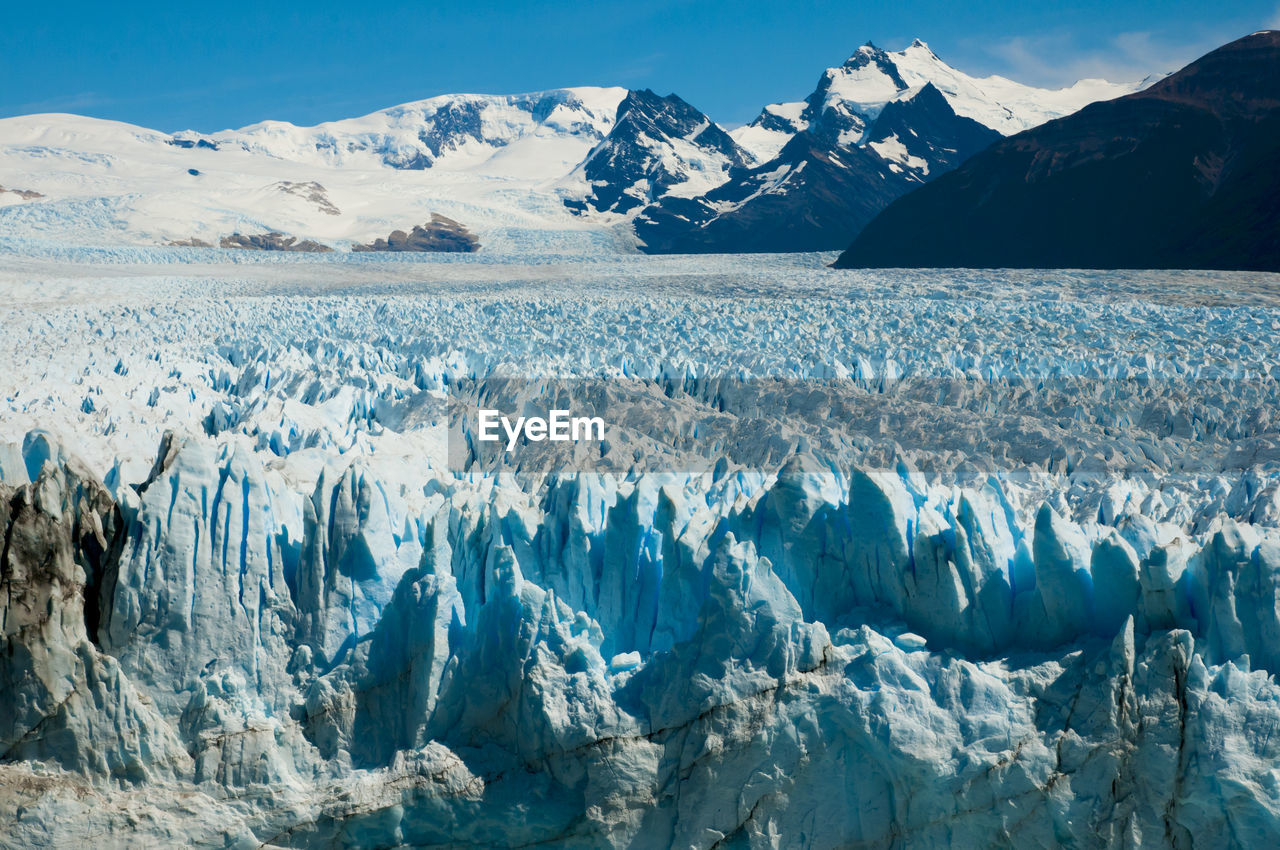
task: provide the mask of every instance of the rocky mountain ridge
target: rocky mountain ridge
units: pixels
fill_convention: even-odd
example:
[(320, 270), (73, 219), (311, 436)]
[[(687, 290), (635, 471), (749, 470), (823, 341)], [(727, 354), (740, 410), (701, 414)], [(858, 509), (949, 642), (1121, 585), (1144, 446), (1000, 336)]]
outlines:
[(1266, 31), (1247, 36), (1212, 52), (1143, 91), (1087, 108), (997, 143), (944, 178), (899, 200), (868, 225), (836, 263), (840, 267), (870, 266), (1092, 268), (1199, 268), (1280, 271), (1280, 46), (1280, 32)]
[[(485, 251), (530, 253), (624, 251), (805, 250), (842, 247), (871, 214), (922, 180), (932, 179), (999, 134), (1072, 111), (1087, 102), (1134, 89), (1091, 80), (1057, 92), (1027, 87), (998, 77), (974, 78), (954, 70), (919, 42), (894, 53), (867, 44), (841, 65), (827, 70), (804, 102), (770, 105), (748, 126), (729, 131), (680, 97), (618, 88), (569, 88), (519, 95), (444, 95), (349, 119), (304, 128), (276, 120), (214, 133), (168, 133), (76, 116), (36, 115), (0, 120), (0, 172), (23, 192), (0, 192), (0, 239), (64, 245), (146, 245), (255, 247), (249, 236), (280, 233), (280, 239), (346, 250), (444, 216), (470, 231)], [(896, 135), (872, 131), (885, 108), (900, 110)], [(785, 229), (768, 226), (776, 215), (789, 220)], [(805, 137), (782, 155), (788, 141)]]

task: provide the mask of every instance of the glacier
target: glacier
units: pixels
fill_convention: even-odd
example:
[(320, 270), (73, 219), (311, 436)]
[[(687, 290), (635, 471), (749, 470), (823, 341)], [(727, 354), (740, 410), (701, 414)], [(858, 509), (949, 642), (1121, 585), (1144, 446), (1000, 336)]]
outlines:
[[(11, 240), (0, 273), (0, 534), (0, 846), (434, 847), (1271, 846), (1280, 841), (1280, 567), (1280, 441), (1275, 428), (1280, 292), (1276, 276), (1203, 272), (831, 271), (828, 255), (517, 257), (252, 257), (165, 248), (86, 249)], [(610, 448), (621, 470), (484, 468), (451, 454), (448, 399), (473, 381), (598, 380), (620, 429)]]

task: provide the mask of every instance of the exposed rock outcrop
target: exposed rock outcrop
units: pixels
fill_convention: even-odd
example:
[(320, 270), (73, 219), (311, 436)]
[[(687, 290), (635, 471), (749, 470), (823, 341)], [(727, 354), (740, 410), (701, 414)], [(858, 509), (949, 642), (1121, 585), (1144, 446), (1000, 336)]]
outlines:
[(262, 234), (235, 234), (221, 238), (220, 247), (226, 249), (246, 249), (251, 250), (320, 253), (332, 252), (333, 248), (311, 240), (298, 241), (297, 237), (289, 236), (276, 231)]
[(0, 186), (0, 194), (13, 194), (23, 200), (31, 200), (46, 197), (41, 193), (33, 190), (15, 189)]
[(37, 433), (30, 435), (22, 452), (33, 481), (18, 487), (0, 484), (0, 533), (3, 537), (3, 553), (0, 557), (0, 763), (35, 761), (50, 762), (99, 784), (133, 784), (187, 776), (192, 763), (176, 735), (128, 679), (116, 659), (102, 652), (90, 638), (98, 617), (97, 589), (120, 543), (124, 523), (111, 496), (76, 459), (65, 455), (49, 437)]
[(316, 206), (319, 211), (327, 215), (336, 216), (341, 214), (341, 210), (331, 202), (324, 186), (315, 181), (296, 182), (292, 181), (282, 181), (274, 185), (280, 192), (298, 197)]
[(417, 225), (408, 233), (401, 230), (392, 231), (386, 239), (379, 238), (368, 244), (356, 244), (350, 249), (354, 252), (473, 252), (479, 249), (480, 243), (463, 225), (442, 215), (433, 213), (430, 222), (424, 225)]

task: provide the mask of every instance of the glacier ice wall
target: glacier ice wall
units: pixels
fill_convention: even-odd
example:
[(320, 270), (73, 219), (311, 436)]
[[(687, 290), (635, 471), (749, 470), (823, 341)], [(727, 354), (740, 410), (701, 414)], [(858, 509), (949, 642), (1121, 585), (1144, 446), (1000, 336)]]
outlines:
[[(1247, 847), (1276, 836), (1279, 692), (1273, 680), (1280, 534), (1227, 520), (1193, 539), (1144, 537), (1142, 523), (1081, 527), (1043, 506), (1029, 525), (1008, 524), (998, 489), (910, 492), (902, 476), (854, 474), (846, 492), (828, 474), (786, 470), (726, 514), (688, 482), (663, 485), (643, 510), (645, 480), (604, 492), (597, 481), (543, 504), (498, 504), (460, 485), (408, 526), (418, 562), (390, 578), (405, 532), (363, 505), (351, 473), (299, 499), (332, 503), (333, 513), (302, 523), (300, 540), (271, 520), (265, 469), (252, 458), (168, 444), (135, 506), (114, 502), (98, 483), (78, 477), (76, 460), (45, 460), (33, 484), (4, 488), (5, 541), (6, 818), (12, 834), (37, 841), (126, 825), (132, 796), (144, 792), (170, 829), (198, 840), (237, 835), (282, 846), (558, 843), (669, 846), (872, 843), (1094, 840), (1109, 844), (1206, 840)], [(300, 549), (291, 584), (280, 551)], [(178, 800), (195, 794), (200, 817), (188, 818)]]
[[(100, 278), (69, 285), (75, 298), (7, 308), (0, 439), (0, 845), (236, 846), (1270, 846), (1280, 839), (1280, 502), (1269, 453), (1276, 328), (1269, 305), (1233, 297), (1249, 280), (1118, 275), (1111, 278), (866, 277), (856, 291), (806, 265), (629, 264), (495, 290), (469, 279), (433, 293), (249, 295), (230, 280), (223, 298), (186, 277), (159, 283), (131, 269), (116, 296), (102, 294)], [(528, 474), (451, 467), (437, 397), (466, 380), (535, 369), (689, 388), (685, 403), (741, 439), (703, 469)], [(897, 443), (887, 462), (868, 441), (881, 414), (855, 420), (836, 440), (772, 414), (812, 402), (821, 378), (852, 379), (876, 397), (943, 371), (966, 383), (958, 396), (891, 396), (917, 412), (890, 429)], [(986, 369), (1028, 376), (1095, 371), (1090, 384), (1110, 405), (1061, 404), (1029, 411), (1016, 424), (983, 412)], [(955, 464), (936, 475), (918, 463), (979, 435), (1001, 458), (1039, 453), (1044, 465)], [(752, 406), (709, 378), (733, 370), (800, 381), (781, 384), (782, 403)], [(1139, 475), (1089, 464), (1115, 447), (1146, 446)], [(128, 303), (132, 287), (151, 280), (160, 296), (147, 306)], [(589, 299), (598, 275), (624, 283)]]

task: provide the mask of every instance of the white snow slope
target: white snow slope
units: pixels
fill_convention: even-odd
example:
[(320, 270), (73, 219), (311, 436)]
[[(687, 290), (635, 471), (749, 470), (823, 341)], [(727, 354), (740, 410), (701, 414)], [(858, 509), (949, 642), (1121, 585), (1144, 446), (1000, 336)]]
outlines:
[(95, 245), (158, 244), (195, 237), (216, 246), (221, 236), (278, 231), (337, 247), (384, 237), (393, 229), (407, 230), (439, 213), (465, 224), (489, 247), (578, 244), (585, 251), (616, 238), (600, 225), (581, 221), (564, 209), (557, 185), (610, 130), (624, 88), (577, 88), (515, 96), (449, 95), (400, 106), (362, 117), (304, 128), (276, 121), (213, 134), (166, 134), (125, 124), (69, 115), (38, 115), (0, 120), (0, 170), (6, 187), (40, 192), (44, 197), (18, 203), (17, 195), (0, 194), (0, 235)]

